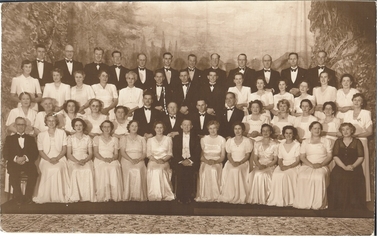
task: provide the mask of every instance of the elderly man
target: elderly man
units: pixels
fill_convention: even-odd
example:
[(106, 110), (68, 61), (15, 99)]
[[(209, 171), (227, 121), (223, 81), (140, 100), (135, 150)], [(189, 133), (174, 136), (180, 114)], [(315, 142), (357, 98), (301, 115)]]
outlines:
[(239, 54), (237, 59), (238, 65), (238, 67), (234, 69), (230, 70), (229, 74), (228, 75), (228, 80), (227, 87), (234, 87), (235, 85), (234, 80), (235, 74), (239, 72), (243, 74), (244, 82), (243, 81), (243, 86), (247, 86), (251, 88), (251, 92), (255, 92), (257, 91), (255, 79), (255, 70), (248, 67), (247, 66), (247, 55), (243, 53), (242, 53), (240, 54)]
[(316, 67), (308, 69), (307, 75), (308, 77), (307, 78), (310, 84), (308, 93), (311, 94), (314, 87), (321, 86), (319, 81), (320, 75), (322, 71), (328, 72), (328, 73), (331, 78), (331, 79), (328, 83), (328, 85), (332, 86), (336, 88), (337, 88), (337, 84), (336, 73), (335, 71), (327, 67), (326, 68), (327, 53), (322, 50), (318, 52), (317, 57), (317, 61), (318, 65)]
[(83, 70), (83, 64), (80, 62), (73, 60), (74, 52), (74, 47), (70, 45), (66, 45), (64, 52), (65, 57), (66, 58), (59, 61), (55, 62), (54, 68), (59, 68), (63, 71), (62, 83), (68, 84), (71, 86), (75, 86), (76, 84), (73, 73), (78, 70)]
[(280, 73), (276, 71), (271, 68), (272, 62), (272, 57), (267, 54), (263, 56), (262, 61), (263, 65), (263, 69), (260, 70), (256, 72), (256, 79), (261, 76), (266, 82), (266, 89), (272, 90), (271, 91), (273, 95), (279, 93), (278, 83), (281, 78)]

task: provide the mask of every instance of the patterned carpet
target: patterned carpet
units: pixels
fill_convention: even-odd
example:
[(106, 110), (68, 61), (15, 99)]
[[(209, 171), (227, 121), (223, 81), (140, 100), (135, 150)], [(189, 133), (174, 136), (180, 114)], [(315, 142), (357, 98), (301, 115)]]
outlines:
[(350, 235), (373, 235), (374, 231), (374, 219), (350, 218), (324, 218), (302, 217), (251, 217), (209, 216), (163, 216), (141, 215), (106, 215), (102, 214), (92, 215), (84, 215), (78, 214), (74, 215), (36, 214), (3, 214), (1, 217), (1, 227), (6, 232), (26, 232), (75, 233), (79, 232), (86, 233), (119, 233), (142, 234), (218, 234), (259, 235)]

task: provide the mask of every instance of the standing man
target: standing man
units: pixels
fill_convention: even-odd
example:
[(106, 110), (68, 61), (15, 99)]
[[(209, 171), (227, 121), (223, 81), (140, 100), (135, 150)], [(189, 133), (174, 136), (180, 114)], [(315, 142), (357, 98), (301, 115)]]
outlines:
[[(103, 49), (99, 47), (95, 47), (94, 50), (94, 62), (85, 65), (84, 69), (85, 75), (85, 81), (84, 79), (85, 84), (91, 85), (99, 83), (99, 78), (98, 76), (100, 71), (104, 71), (108, 72), (108, 68), (110, 67), (104, 63), (102, 63), (103, 55), (104, 55), (104, 51)], [(114, 84), (115, 83), (109, 82), (110, 84)]]
[(236, 108), (236, 99), (235, 94), (231, 92), (227, 92), (225, 98), (225, 102), (226, 106), (223, 111), (222, 114), (219, 115), (218, 120), (220, 124), (220, 135), (226, 138), (235, 136), (234, 135), (233, 124), (236, 122), (241, 122), (244, 116), (244, 112), (243, 111)]
[(65, 55), (65, 59), (55, 62), (54, 67), (55, 68), (59, 68), (61, 69), (63, 73), (62, 82), (71, 86), (75, 86), (76, 84), (73, 74), (75, 71), (79, 70), (83, 70), (83, 65), (81, 62), (75, 61), (73, 59), (74, 54), (74, 50), (73, 46), (69, 45), (68, 44), (65, 48), (64, 55)]
[(180, 125), (181, 130), (178, 135), (174, 137), (173, 142), (173, 159), (171, 163), (171, 167), (176, 173), (177, 179), (176, 196), (179, 202), (188, 204), (192, 202), (195, 197), (196, 187), (196, 178), (194, 177), (195, 173), (199, 170), (200, 160), (200, 151), (201, 153), (199, 138), (193, 133), (191, 133), (192, 126), (192, 122), (188, 119), (184, 119)]
[(180, 84), (179, 76), (179, 72), (171, 67), (173, 56), (170, 52), (167, 52), (163, 54), (163, 63), (164, 67), (159, 70), (163, 71), (165, 73), (165, 77), (167, 84), (171, 87), (175, 86)]
[(188, 70), (184, 69), (179, 72), (179, 77), (181, 81), (181, 84), (174, 85), (173, 88), (173, 99), (177, 104), (181, 113), (185, 115), (189, 114), (190, 112), (194, 112), (196, 108), (196, 101), (197, 89), (195, 85), (189, 79)]
[[(3, 156), (7, 163), (7, 168), (9, 175), (9, 182), (13, 188), (13, 192), (15, 200), (17, 204), (26, 203), (28, 204), (32, 202), (33, 193), (38, 175), (37, 169), (35, 163), (38, 156), (38, 149), (35, 140), (32, 136), (25, 134), (26, 124), (26, 120), (21, 117), (17, 117), (15, 121), (15, 126), (18, 133), (6, 137), (4, 146), (3, 151)], [(19, 178), (22, 171), (28, 176), (28, 179), (25, 192), (25, 196), (23, 198)]]
[(225, 94), (225, 90), (223, 86), (219, 81), (218, 75), (216, 70), (210, 70), (207, 76), (207, 82), (201, 88), (200, 92), (201, 98), (205, 99), (207, 103), (207, 113), (212, 115), (215, 116), (221, 113), (223, 109), (224, 105)]
[[(262, 57), (263, 69), (261, 70), (256, 72), (256, 79), (261, 76), (266, 82), (266, 89), (272, 90), (271, 91), (273, 95), (279, 93), (278, 83), (281, 78), (280, 73), (276, 71), (271, 68), (272, 61), (272, 57), (267, 54)], [(257, 92), (257, 87), (256, 90)]]
[(306, 70), (298, 66), (298, 54), (294, 52), (288, 54), (288, 61), (290, 65), (290, 67), (281, 71), (281, 78), (286, 80), (287, 84), (287, 89), (289, 89), (289, 92), (295, 96), (299, 96), (300, 92), (299, 91), (299, 84), (304, 80), (306, 80), (307, 72)]
[(251, 92), (255, 92), (257, 91), (255, 77), (255, 70), (248, 67), (247, 66), (247, 58), (246, 54), (242, 53), (240, 55), (239, 53), (237, 60), (238, 64), (238, 68), (233, 69), (229, 71), (228, 77), (227, 90), (229, 87), (233, 87), (235, 86), (234, 79), (236, 73), (239, 72), (243, 74), (244, 81), (242, 86), (246, 86), (251, 88)]
[(169, 88), (164, 80), (165, 79), (164, 72), (161, 71), (156, 69), (154, 79), (156, 83), (153, 87), (150, 88), (150, 90), (153, 94), (153, 104), (154, 108), (166, 115), (168, 114), (167, 107), (168, 103), (171, 102), (172, 98), (172, 92)]
[(173, 138), (174, 136), (178, 135), (180, 130), (180, 126), (184, 117), (181, 113), (178, 113), (178, 108), (176, 103), (174, 102), (170, 102), (168, 105), (168, 115), (164, 115), (162, 118), (162, 120), (165, 125), (165, 130), (164, 134), (168, 136)]
[(310, 85), (308, 93), (311, 94), (314, 87), (321, 86), (320, 83), (319, 79), (320, 77), (320, 73), (324, 71), (328, 73), (331, 78), (331, 79), (328, 83), (328, 85), (332, 86), (336, 88), (337, 88), (337, 83), (336, 72), (328, 67), (327, 68), (325, 64), (327, 60), (327, 54), (324, 50), (320, 50), (317, 55), (317, 60), (318, 66), (308, 69), (308, 80)]
[(200, 137), (200, 138), (204, 136), (209, 134), (207, 126), (209, 121), (214, 120), (215, 120), (215, 116), (208, 114), (206, 110), (207, 110), (207, 104), (204, 99), (199, 99), (196, 106), (199, 112), (195, 112), (192, 116), (193, 128), (194, 133)]
[(207, 77), (210, 71), (213, 70), (217, 72), (218, 77), (218, 81), (223, 88), (223, 89), (227, 89), (227, 84), (226, 71), (223, 70), (219, 68), (220, 55), (216, 53), (212, 53), (210, 57), (211, 61), (211, 67), (205, 70), (204, 71), (204, 78), (203, 82), (207, 85), (208, 79), (208, 77)]
[(113, 84), (115, 85), (118, 91), (122, 89), (123, 88), (127, 87), (126, 77), (125, 76), (130, 70), (125, 67), (121, 64), (122, 59), (122, 55), (120, 51), (113, 51), (112, 53), (112, 57), (113, 65), (109, 66), (108, 71), (109, 76), (108, 81), (108, 83)]
[(188, 67), (184, 69), (186, 69), (188, 71), (190, 80), (192, 83), (193, 84), (197, 85), (198, 89), (200, 86), (203, 72), (200, 69), (196, 68), (197, 60), (197, 56), (193, 54), (189, 54), (188, 57)]
[(31, 77), (38, 79), (42, 92), (44, 89), (45, 83), (49, 83), (53, 82), (52, 76), (53, 64), (49, 62), (45, 61), (46, 49), (45, 45), (39, 44), (35, 46), (36, 52), (36, 60), (32, 61), (32, 66)]
[(144, 53), (140, 53), (137, 57), (137, 61), (138, 67), (131, 70), (134, 71), (137, 75), (137, 81), (135, 82), (135, 86), (138, 88), (142, 89), (144, 91), (154, 86), (155, 83), (154, 82), (153, 72), (150, 70), (146, 68), (147, 58), (147, 57)]

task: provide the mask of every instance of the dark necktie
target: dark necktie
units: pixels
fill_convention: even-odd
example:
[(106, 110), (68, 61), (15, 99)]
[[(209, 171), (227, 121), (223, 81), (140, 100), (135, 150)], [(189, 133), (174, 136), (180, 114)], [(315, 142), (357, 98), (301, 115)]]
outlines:
[(199, 113), (199, 117), (200, 116), (204, 117), (205, 116), (204, 112), (203, 114)]
[(185, 83), (187, 84), (182, 84), (182, 86), (184, 86), (188, 87), (189, 85), (189, 83)]
[(170, 68), (165, 68), (165, 71), (170, 71)]
[(245, 71), (245, 68), (241, 67), (239, 67), (239, 71)]
[(324, 70), (324, 66), (318, 66), (318, 69)]
[(231, 110), (232, 112), (234, 109), (234, 107), (230, 108), (227, 108), (227, 111)]
[(209, 85), (210, 87), (214, 87), (216, 85), (214, 84), (210, 84), (209, 82)]
[(161, 85), (156, 85), (156, 87), (164, 87)]
[(115, 65), (115, 69), (116, 68), (120, 69), (121, 67), (121, 65), (117, 66), (119, 65)]
[(171, 119), (176, 119), (176, 116), (170, 116)]

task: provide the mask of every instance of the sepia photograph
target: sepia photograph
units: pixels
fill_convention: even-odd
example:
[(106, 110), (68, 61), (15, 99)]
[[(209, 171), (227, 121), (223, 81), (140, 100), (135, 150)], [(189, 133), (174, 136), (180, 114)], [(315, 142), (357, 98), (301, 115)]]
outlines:
[(18, 233), (55, 233), (51, 236), (75, 233), (144, 236), (223, 236), (263, 235), (272, 236), (310, 235), (321, 236), (377, 236), (376, 226), (377, 26), (377, 5), (375, 1), (278, 1), (68, 2), (1, 2), (1, 95), (0, 226), (2, 236)]

